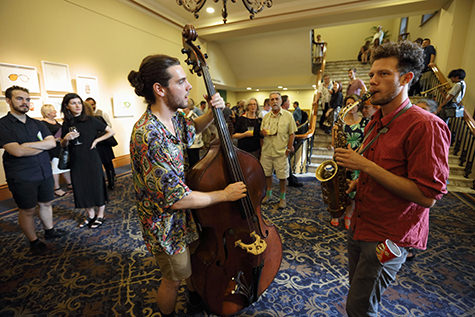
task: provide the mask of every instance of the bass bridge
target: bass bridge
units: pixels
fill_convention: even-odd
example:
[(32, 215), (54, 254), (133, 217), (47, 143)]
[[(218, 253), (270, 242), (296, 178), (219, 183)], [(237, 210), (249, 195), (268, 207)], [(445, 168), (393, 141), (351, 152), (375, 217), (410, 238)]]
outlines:
[(254, 231), (250, 233), (251, 238), (255, 238), (253, 242), (249, 244), (246, 244), (240, 240), (236, 241), (235, 243), (235, 247), (239, 247), (251, 254), (256, 255), (258, 255), (264, 252), (267, 246), (267, 244), (265, 240), (264, 240), (257, 234)]

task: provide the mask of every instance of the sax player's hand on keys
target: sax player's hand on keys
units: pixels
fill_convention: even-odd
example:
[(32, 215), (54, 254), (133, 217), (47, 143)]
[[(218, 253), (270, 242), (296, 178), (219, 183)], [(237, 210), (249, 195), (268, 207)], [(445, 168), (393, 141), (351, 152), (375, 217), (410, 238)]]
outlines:
[(365, 172), (371, 167), (374, 163), (351, 149), (340, 148), (336, 148), (335, 151), (334, 157), (337, 164), (344, 167), (355, 170), (359, 170)]

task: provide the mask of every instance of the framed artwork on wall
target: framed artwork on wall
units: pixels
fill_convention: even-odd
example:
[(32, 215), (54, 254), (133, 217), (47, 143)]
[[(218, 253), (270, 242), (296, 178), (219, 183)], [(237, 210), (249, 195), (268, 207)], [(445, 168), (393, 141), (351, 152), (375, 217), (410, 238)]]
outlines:
[(7, 104), (6, 100), (4, 96), (0, 96), (0, 118), (6, 115), (10, 109), (8, 104)]
[(72, 92), (71, 78), (70, 76), (69, 67), (67, 64), (63, 64), (44, 61), (41, 61), (46, 91), (57, 92)]
[(90, 97), (94, 98), (97, 102), (99, 95), (99, 91), (98, 87), (97, 78), (93, 76), (80, 75), (76, 75), (76, 80), (77, 94), (84, 100)]
[(121, 94), (114, 94), (113, 99), (112, 97), (113, 112), (113, 116), (116, 117), (133, 117), (133, 97), (127, 95)]
[(30, 66), (19, 65), (3, 63), (0, 63), (0, 86), (2, 93), (8, 88), (14, 85), (20, 86), (28, 89), (30, 93), (41, 93), (40, 89), (38, 75), (36, 67)]
[(45, 104), (49, 104), (53, 105), (57, 112), (57, 117), (61, 117), (61, 104), (64, 96), (62, 95), (58, 95), (56, 96), (52, 95), (48, 95), (45, 100)]

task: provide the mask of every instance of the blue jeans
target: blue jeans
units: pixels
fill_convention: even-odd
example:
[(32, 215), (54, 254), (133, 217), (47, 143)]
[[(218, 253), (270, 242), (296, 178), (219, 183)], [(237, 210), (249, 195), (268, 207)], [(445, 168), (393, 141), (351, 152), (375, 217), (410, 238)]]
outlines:
[(350, 287), (347, 299), (346, 310), (349, 316), (377, 316), (379, 302), (383, 293), (386, 289), (395, 279), (397, 273), (405, 261), (408, 251), (404, 248), (400, 247), (402, 254), (400, 257), (392, 259), (381, 265), (376, 255), (376, 247), (379, 242), (369, 242), (353, 240), (351, 232), (348, 237), (349, 278), (350, 282)]

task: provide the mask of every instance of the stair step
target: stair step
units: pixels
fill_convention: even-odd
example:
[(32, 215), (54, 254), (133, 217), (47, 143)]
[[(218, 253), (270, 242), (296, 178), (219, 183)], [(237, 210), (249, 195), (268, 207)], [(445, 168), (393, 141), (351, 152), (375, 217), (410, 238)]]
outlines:
[(469, 178), (466, 178), (460, 175), (450, 175), (448, 182), (449, 181), (448, 187), (449, 186), (454, 186), (467, 187), (471, 188), (473, 184), (473, 179)]
[(447, 189), (450, 192), (458, 192), (474, 194), (475, 196), (475, 190), (470, 187), (461, 186), (457, 186), (449, 185), (448, 184)]

